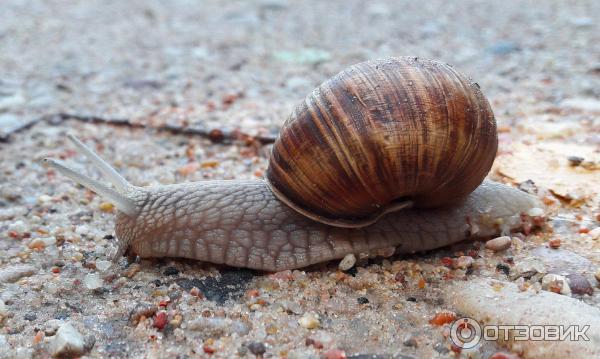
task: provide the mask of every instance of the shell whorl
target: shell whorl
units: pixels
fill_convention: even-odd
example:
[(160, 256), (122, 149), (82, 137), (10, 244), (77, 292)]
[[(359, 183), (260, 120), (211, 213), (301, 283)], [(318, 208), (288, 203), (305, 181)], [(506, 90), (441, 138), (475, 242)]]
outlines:
[(491, 168), (497, 149), (497, 133), (495, 120), (490, 106), (478, 86), (446, 64), (430, 60), (401, 57), (359, 63), (344, 70), (319, 86), (298, 106), (284, 124), (279, 137), (274, 145), (266, 177), (275, 194), (282, 200), (300, 212), (323, 222), (343, 226), (351, 222), (359, 226), (369, 224), (382, 213), (397, 209), (399, 203), (408, 201), (417, 207), (436, 207), (455, 202), (473, 191), (483, 180)]

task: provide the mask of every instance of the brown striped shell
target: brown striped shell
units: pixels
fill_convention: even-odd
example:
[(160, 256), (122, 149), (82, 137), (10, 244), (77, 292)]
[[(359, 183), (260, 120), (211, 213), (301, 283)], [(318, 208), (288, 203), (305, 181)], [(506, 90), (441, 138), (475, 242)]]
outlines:
[(299, 212), (324, 223), (346, 227), (361, 227), (372, 223), (382, 214), (408, 206), (423, 207), (443, 206), (464, 198), (480, 184), (491, 168), (497, 149), (497, 133), (495, 120), (490, 106), (478, 86), (447, 64), (425, 59), (399, 57), (360, 63), (349, 67), (320, 85), (297, 107), (285, 123), (273, 147), (266, 178), (276, 196)]

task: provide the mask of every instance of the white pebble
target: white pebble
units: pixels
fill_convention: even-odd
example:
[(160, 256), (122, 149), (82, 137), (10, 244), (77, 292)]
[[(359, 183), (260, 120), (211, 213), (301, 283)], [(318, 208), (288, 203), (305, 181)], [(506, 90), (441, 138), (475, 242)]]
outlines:
[(62, 357), (69, 356), (67, 357), (79, 356), (84, 353), (84, 337), (70, 324), (65, 322), (58, 330), (50, 345), (50, 353), (55, 357)]
[(355, 255), (353, 254), (347, 254), (340, 262), (338, 266), (339, 270), (345, 271), (351, 269), (355, 265), (357, 260)]
[(529, 257), (524, 259), (516, 264), (516, 271), (519, 276), (527, 277), (531, 277), (537, 273), (545, 274), (547, 272), (545, 264), (538, 258), (534, 257)]
[(550, 273), (552, 274), (546, 274), (542, 279), (542, 289), (555, 292), (551, 289), (557, 289), (560, 294), (570, 296), (571, 294), (571, 290), (566, 278), (563, 276)]
[(540, 217), (544, 216), (545, 213), (543, 209), (538, 207), (533, 207), (535, 208), (531, 208), (527, 213), (530, 217)]
[(79, 227), (78, 225), (75, 232), (80, 235), (84, 236), (88, 234), (90, 230), (88, 226), (84, 225), (80, 225)]
[(8, 231), (13, 231), (18, 233), (22, 233), (26, 231), (27, 228), (25, 224), (22, 220), (17, 220), (9, 225), (8, 227)]
[(84, 278), (83, 282), (86, 288), (90, 290), (94, 290), (99, 288), (102, 287), (102, 281), (98, 273), (91, 273), (91, 274), (87, 274)]
[(99, 260), (94, 264), (96, 264), (96, 268), (101, 271), (106, 271), (112, 264), (112, 262), (110, 261), (103, 260)]
[(502, 236), (490, 240), (485, 243), (485, 248), (489, 249), (495, 252), (497, 252), (505, 250), (511, 247), (511, 238), (508, 236)]
[(44, 205), (44, 204), (48, 204), (52, 201), (52, 197), (48, 195), (44, 194), (42, 195), (40, 195), (37, 200), (38, 200), (38, 203)]
[(597, 227), (593, 229), (588, 233), (591, 238), (591, 239), (596, 240), (600, 239), (600, 227)]
[(306, 312), (298, 321), (298, 322), (303, 328), (310, 329), (315, 329), (319, 327), (320, 325), (320, 319), (318, 315), (318, 314), (311, 312)]

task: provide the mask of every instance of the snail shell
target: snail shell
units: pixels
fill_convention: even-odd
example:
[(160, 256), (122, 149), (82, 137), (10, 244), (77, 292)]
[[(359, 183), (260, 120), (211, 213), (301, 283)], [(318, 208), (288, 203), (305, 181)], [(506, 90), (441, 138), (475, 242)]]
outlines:
[(360, 63), (349, 67), (320, 85), (297, 107), (285, 123), (273, 147), (266, 178), (271, 189), (277, 197), (297, 211), (320, 222), (343, 227), (361, 227), (372, 223), (383, 214), (403, 208), (406, 204), (416, 207), (434, 207), (447, 205), (463, 198), (479, 186), (491, 168), (497, 149), (497, 133), (495, 119), (489, 104), (477, 85), (446, 64), (424, 59), (402, 57)]

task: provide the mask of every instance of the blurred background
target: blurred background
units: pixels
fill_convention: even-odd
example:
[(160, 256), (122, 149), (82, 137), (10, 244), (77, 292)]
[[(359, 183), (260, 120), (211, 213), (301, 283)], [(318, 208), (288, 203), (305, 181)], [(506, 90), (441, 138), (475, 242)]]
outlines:
[(600, 97), (600, 31), (597, 20), (600, 10), (599, 1), (368, 1), (297, 1), (275, 0), (244, 1), (29, 1), (2, 1), (0, 24), (0, 131), (9, 132), (11, 127), (39, 116), (60, 112), (129, 119), (150, 124), (173, 123), (204, 127), (241, 127), (251, 132), (259, 128), (275, 132), (292, 107), (317, 85), (350, 64), (374, 58), (405, 55), (434, 58), (451, 64), (477, 81), (489, 98), (500, 122), (519, 116), (529, 105), (554, 106), (566, 99)]

